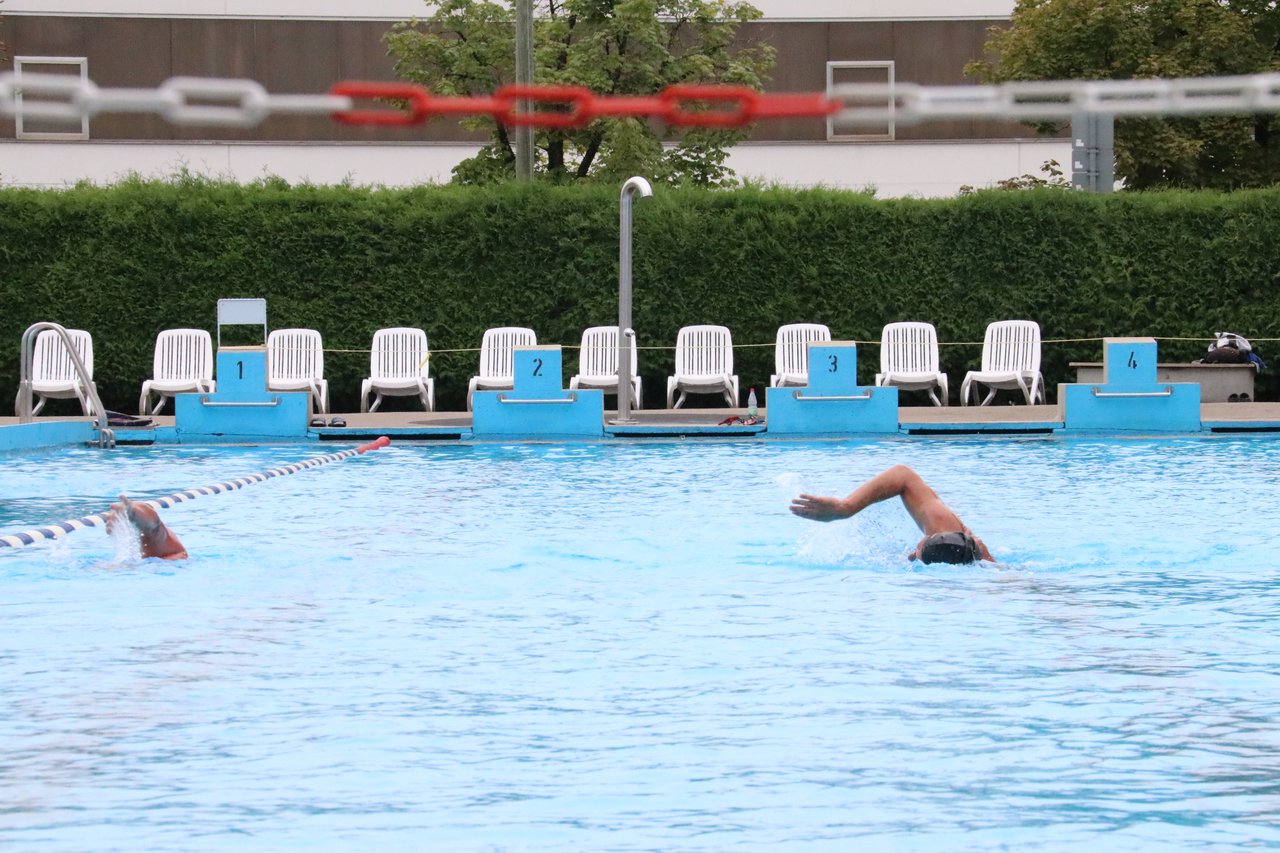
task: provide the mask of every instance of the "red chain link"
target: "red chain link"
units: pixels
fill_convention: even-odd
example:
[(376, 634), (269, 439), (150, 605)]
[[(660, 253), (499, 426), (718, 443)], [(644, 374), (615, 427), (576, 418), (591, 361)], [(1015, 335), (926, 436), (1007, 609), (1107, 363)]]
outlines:
[[(421, 86), (405, 83), (346, 81), (333, 86), (329, 94), (354, 98), (404, 101), (404, 107), (384, 109), (352, 109), (333, 113), (337, 122), (358, 125), (404, 126), (420, 124), (433, 117), (449, 115), (489, 115), (504, 125), (558, 128), (581, 128), (602, 117), (657, 117), (672, 125), (706, 127), (742, 127), (760, 119), (795, 117), (825, 117), (842, 109), (844, 105), (821, 94), (764, 94), (744, 86), (713, 84), (676, 84), (653, 96), (599, 96), (582, 86), (503, 86), (491, 96), (472, 97), (436, 96)], [(562, 109), (518, 111), (522, 100), (534, 103), (557, 105)], [(696, 104), (715, 105), (710, 109), (696, 109)]]

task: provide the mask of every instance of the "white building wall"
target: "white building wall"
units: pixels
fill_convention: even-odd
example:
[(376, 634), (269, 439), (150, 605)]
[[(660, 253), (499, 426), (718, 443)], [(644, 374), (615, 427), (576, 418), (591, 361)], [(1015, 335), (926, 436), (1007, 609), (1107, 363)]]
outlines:
[[(40, 188), (66, 188), (82, 180), (107, 185), (132, 174), (153, 178), (169, 177), (180, 171), (245, 183), (275, 175), (291, 183), (377, 185), (393, 187), (448, 182), (453, 165), (477, 151), (474, 145), (432, 143), (428, 144), (247, 143), (241, 142), (156, 143), (144, 142), (6, 142), (0, 142), (0, 185)], [(741, 177), (768, 184), (875, 190), (878, 197), (941, 197), (953, 195), (964, 185), (983, 187), (1023, 174), (1040, 175), (1040, 166), (1050, 158), (1069, 165), (1070, 141), (1059, 140), (1020, 140), (995, 142), (907, 142), (853, 145), (806, 143), (741, 144), (730, 150), (729, 165)]]

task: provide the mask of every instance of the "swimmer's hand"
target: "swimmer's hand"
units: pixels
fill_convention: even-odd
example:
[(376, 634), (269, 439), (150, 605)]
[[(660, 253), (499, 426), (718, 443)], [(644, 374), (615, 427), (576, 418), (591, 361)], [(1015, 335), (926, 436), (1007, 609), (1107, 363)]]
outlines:
[(132, 503), (127, 495), (121, 494), (118, 502), (110, 505), (106, 518), (106, 529), (108, 533), (113, 533), (117, 524), (133, 524), (132, 515)]
[(818, 496), (806, 494), (802, 494), (792, 500), (790, 507), (791, 512), (798, 516), (816, 521), (827, 522), (850, 517), (851, 513), (846, 508), (843, 499), (831, 496)]
[(145, 533), (159, 527), (160, 521), (158, 516), (153, 509), (145, 504), (135, 504), (126, 494), (120, 494), (118, 503), (111, 504), (107, 522), (107, 530), (111, 532), (113, 519), (118, 523), (129, 523)]

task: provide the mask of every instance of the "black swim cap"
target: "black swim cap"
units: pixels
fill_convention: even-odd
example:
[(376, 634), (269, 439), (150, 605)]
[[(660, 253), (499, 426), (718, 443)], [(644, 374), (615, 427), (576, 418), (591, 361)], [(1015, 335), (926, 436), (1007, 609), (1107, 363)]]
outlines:
[(932, 535), (926, 538), (921, 547), (919, 559), (924, 563), (970, 564), (978, 561), (978, 547), (972, 536), (963, 532), (946, 532)]

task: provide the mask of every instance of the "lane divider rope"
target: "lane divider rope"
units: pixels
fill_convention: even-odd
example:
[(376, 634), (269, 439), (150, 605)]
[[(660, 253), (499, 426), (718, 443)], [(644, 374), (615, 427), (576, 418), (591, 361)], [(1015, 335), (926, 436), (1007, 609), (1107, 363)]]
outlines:
[[(244, 477), (137, 503), (148, 505), (155, 509), (169, 508), (175, 505), (201, 496), (218, 494), (242, 488), (249, 485), (344, 459), (389, 445), (391, 440), (386, 436), (382, 436), (372, 442), (347, 450), (321, 456)], [(18, 548), (44, 541), (49, 541), (61, 538), (72, 532), (89, 527), (104, 527), (110, 510), (13, 534), (0, 535), (0, 548)]]

